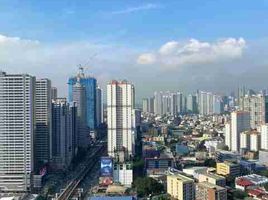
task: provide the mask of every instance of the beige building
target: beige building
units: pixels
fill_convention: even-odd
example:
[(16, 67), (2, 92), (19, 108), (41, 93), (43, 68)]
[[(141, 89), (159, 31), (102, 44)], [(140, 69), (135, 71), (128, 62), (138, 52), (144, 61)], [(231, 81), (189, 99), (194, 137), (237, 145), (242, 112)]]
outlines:
[(194, 180), (185, 176), (180, 174), (175, 174), (177, 175), (168, 175), (167, 178), (167, 193), (173, 198), (179, 200), (194, 200), (195, 198), (195, 189)]
[(239, 176), (240, 174), (240, 165), (236, 163), (225, 161), (226, 162), (217, 163), (217, 165), (216, 170), (217, 174), (227, 176)]
[(201, 182), (208, 182), (212, 184), (224, 187), (226, 184), (226, 182), (225, 177), (212, 173), (201, 173), (200, 175), (199, 173), (198, 181)]
[(219, 186), (206, 182), (201, 182), (203, 183), (198, 183), (196, 186), (196, 200), (227, 200), (227, 189), (223, 187)]

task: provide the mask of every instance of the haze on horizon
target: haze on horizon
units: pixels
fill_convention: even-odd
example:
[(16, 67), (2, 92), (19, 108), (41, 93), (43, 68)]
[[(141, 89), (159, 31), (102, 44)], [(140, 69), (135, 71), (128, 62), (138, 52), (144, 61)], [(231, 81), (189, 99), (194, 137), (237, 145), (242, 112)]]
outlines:
[(61, 95), (67, 95), (67, 80), (69, 76), (75, 75), (79, 64), (88, 66), (86, 72), (96, 77), (102, 88), (106, 89), (106, 83), (112, 79), (127, 79), (135, 84), (138, 99), (152, 95), (155, 90), (179, 90), (192, 92), (197, 89), (221, 92), (232, 92), (241, 84), (257, 90), (268, 88), (267, 78), (268, 72), (268, 11), (268, 1), (221, 0), (213, 1), (208, 0), (198, 1), (190, 0), (178, 1), (174, 0), (168, 1), (107, 1), (103, 0), (95, 1), (37, 1), (1, 0), (0, 5), (0, 69), (9, 73), (27, 73), (52, 80), (53, 85), (59, 89)]

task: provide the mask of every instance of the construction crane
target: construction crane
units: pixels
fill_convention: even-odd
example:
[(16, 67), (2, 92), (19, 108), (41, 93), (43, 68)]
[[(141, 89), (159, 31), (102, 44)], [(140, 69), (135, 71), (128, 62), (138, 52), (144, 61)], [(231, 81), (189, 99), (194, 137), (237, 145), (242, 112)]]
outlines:
[(85, 76), (84, 71), (89, 69), (89, 68), (88, 64), (99, 54), (97, 53), (93, 53), (87, 60), (82, 66), (82, 64), (78, 64), (78, 73), (80, 76), (84, 76), (84, 74)]

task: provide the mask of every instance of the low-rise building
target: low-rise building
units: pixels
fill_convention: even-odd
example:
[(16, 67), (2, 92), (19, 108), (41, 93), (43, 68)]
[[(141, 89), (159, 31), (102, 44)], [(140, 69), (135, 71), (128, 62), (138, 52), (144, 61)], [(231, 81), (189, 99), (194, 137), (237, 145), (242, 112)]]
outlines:
[(114, 163), (113, 170), (113, 182), (122, 184), (123, 185), (127, 187), (131, 187), (133, 180), (133, 173), (132, 162), (128, 162), (130, 163)]
[(194, 180), (190, 178), (180, 174), (175, 174), (171, 175), (168, 175), (167, 178), (167, 193), (173, 198), (179, 200), (194, 200), (195, 198), (195, 189)]
[(226, 162), (217, 163), (217, 167), (216, 168), (217, 174), (227, 176), (233, 176), (235, 177), (240, 175), (240, 165), (236, 163), (232, 162), (224, 161)]
[(196, 185), (196, 200), (227, 200), (227, 189), (223, 187), (209, 183), (210, 182), (201, 182)]
[(198, 181), (201, 182), (208, 182), (212, 184), (224, 187), (226, 186), (226, 181), (225, 177), (212, 173), (208, 172), (204, 172), (204, 173), (199, 174), (199, 178)]

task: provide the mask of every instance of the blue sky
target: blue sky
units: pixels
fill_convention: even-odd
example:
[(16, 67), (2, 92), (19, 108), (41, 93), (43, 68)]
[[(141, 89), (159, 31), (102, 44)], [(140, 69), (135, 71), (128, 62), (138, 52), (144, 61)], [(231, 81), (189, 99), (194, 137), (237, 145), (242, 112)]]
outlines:
[[(84, 61), (93, 54), (98, 53), (92, 64), (91, 73), (100, 78), (100, 81), (104, 87), (109, 78), (125, 78), (132, 79), (134, 83), (141, 81), (149, 85), (148, 88), (141, 87), (141, 96), (157, 89), (169, 89), (194, 90), (195, 86), (192, 74), (200, 81), (199, 86), (212, 90), (227, 91), (228, 87), (232, 90), (239, 84), (236, 80), (239, 76), (238, 72), (246, 73), (256, 67), (264, 70), (266, 63), (266, 54), (262, 52), (267, 50), (268, 20), (268, 1), (259, 0), (255, 1), (249, 0), (173, 0), (166, 1), (112, 0), (71, 1), (65, 0), (58, 1), (52, 0), (41, 1), (0, 0), (0, 33), (5, 39), (4, 47), (8, 46), (8, 53), (4, 52), (0, 58), (0, 63), (4, 70), (13, 72), (26, 71), (41, 76), (49, 76), (57, 87), (64, 88), (63, 80), (77, 69), (75, 64)], [(178, 52), (194, 44), (189, 39), (199, 40), (198, 49), (201, 54), (192, 53), (194, 57), (186, 58), (173, 55), (164, 56), (157, 51), (170, 41), (176, 41), (174, 48)], [(220, 70), (232, 77), (231, 84), (213, 82)], [(237, 41), (229, 40), (232, 44), (223, 50), (220, 41), (231, 37)], [(136, 62), (139, 57), (145, 53), (146, 60), (149, 54), (150, 62)], [(205, 60), (210, 62), (205, 62), (198, 57), (204, 53), (212, 55)], [(253, 84), (253, 87), (267, 87), (264, 81)], [(202, 71), (216, 73), (207, 80)], [(232, 47), (236, 48), (232, 54), (225, 55)], [(27, 54), (16, 59), (15, 55), (25, 53), (26, 50)], [(60, 78), (54, 72), (61, 72), (65, 71)], [(163, 70), (163, 66), (170, 69), (169, 65), (174, 65), (171, 70)], [(10, 43), (17, 36), (20, 42)], [(200, 45), (201, 42), (208, 43), (210, 47)], [(155, 79), (164, 73), (165, 75), (156, 82)], [(4, 56), (15, 56), (11, 61)], [(246, 42), (242, 44), (238, 42), (239, 38)], [(37, 41), (38, 45), (34, 47), (33, 41)], [(261, 51), (260, 55), (256, 55), (256, 51)], [(175, 72), (181, 75), (173, 77)], [(199, 79), (204, 79), (204, 86)], [(219, 85), (219, 87), (213, 87), (209, 85)], [(172, 60), (167, 63), (162, 60)], [(252, 84), (245, 79), (246, 84)], [(214, 69), (215, 64), (220, 68)], [(192, 62), (192, 58), (198, 60)], [(188, 75), (188, 79), (182, 79)], [(170, 77), (174, 78), (171, 82)], [(141, 86), (138, 82), (137, 87)]]

